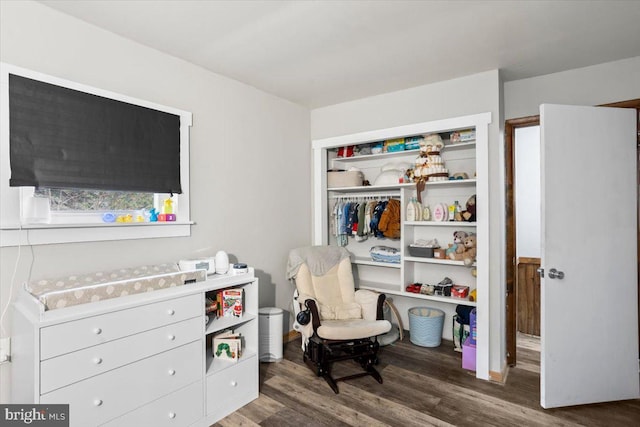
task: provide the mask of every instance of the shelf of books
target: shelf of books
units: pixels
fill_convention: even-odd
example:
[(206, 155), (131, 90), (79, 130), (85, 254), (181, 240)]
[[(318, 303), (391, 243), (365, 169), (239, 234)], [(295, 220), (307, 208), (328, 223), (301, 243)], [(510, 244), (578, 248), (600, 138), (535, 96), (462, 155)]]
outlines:
[(241, 286), (209, 291), (205, 295), (206, 335), (206, 371), (208, 376), (249, 359), (257, 355), (257, 314), (252, 311), (257, 310), (254, 306), (257, 289), (251, 286)]
[(256, 318), (257, 316), (253, 314), (248, 313), (244, 313), (241, 317), (232, 317), (211, 319), (207, 322), (205, 332), (207, 334), (216, 333), (216, 332), (231, 328), (236, 327), (246, 322), (248, 322)]
[(248, 360), (257, 355), (257, 351), (252, 349), (245, 349), (240, 355), (240, 357), (234, 360), (225, 360), (219, 357), (215, 357), (211, 351), (207, 351), (206, 364), (206, 371), (207, 375), (212, 375), (232, 366), (234, 366), (238, 363), (242, 363), (243, 360)]

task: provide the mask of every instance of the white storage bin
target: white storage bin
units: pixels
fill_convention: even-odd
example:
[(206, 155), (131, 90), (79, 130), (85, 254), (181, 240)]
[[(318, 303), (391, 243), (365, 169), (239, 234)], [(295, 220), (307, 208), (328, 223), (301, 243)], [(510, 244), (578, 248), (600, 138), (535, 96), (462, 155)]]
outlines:
[(259, 333), (260, 337), (259, 344), (259, 360), (262, 362), (274, 362), (283, 359), (283, 309), (272, 307), (259, 308)]
[(330, 188), (351, 187), (362, 186), (363, 185), (364, 177), (363, 173), (360, 171), (329, 171), (327, 174), (327, 187)]

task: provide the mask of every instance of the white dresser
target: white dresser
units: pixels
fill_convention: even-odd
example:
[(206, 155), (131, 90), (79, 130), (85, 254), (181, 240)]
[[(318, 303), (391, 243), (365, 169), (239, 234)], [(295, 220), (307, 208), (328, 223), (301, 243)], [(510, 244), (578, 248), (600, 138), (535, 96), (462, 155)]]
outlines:
[[(77, 427), (96, 426), (208, 426), (258, 397), (258, 281), (250, 268), (249, 273), (238, 275), (213, 275), (205, 281), (182, 286), (48, 311), (30, 294), (23, 292), (13, 306), (12, 401), (16, 403), (61, 403), (70, 405), (70, 424)], [(241, 318), (219, 318), (205, 322), (205, 296), (227, 288), (244, 288), (244, 312)], [(237, 362), (221, 360), (213, 357), (211, 345), (213, 335), (228, 330), (240, 333), (243, 338), (243, 352)]]

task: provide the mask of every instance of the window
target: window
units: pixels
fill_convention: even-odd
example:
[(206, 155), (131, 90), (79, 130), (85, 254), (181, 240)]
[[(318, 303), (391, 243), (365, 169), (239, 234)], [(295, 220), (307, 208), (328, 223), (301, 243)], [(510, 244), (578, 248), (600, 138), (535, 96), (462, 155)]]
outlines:
[[(190, 236), (189, 193), (189, 129), (192, 120), (191, 113), (90, 87), (27, 70), (0, 62), (0, 246), (16, 245), (21, 242), (30, 244), (182, 236)], [(163, 156), (177, 166), (178, 170), (171, 170), (170, 177), (158, 180), (153, 176), (127, 188), (128, 184), (144, 174), (139, 173), (141, 169), (158, 171), (158, 156), (148, 150), (133, 156), (121, 152), (120, 158), (124, 164), (133, 157), (138, 162), (134, 173), (124, 171), (122, 176), (134, 177), (121, 180), (125, 185), (121, 187), (117, 180), (103, 185), (87, 184), (85, 177), (93, 171), (68, 173), (74, 167), (66, 167), (61, 175), (65, 186), (41, 184), (36, 189), (32, 182), (15, 180), (11, 170), (12, 159), (10, 123), (14, 123), (10, 115), (10, 76), (17, 76), (25, 81), (52, 85), (80, 96), (100, 98), (110, 105), (125, 106), (123, 117), (139, 129), (139, 117), (130, 121), (130, 110), (157, 113), (161, 120), (169, 118), (169, 133), (179, 137), (170, 156)], [(176, 218), (171, 222), (148, 222), (149, 211), (153, 208), (160, 213), (166, 199), (170, 199)], [(47, 221), (33, 214), (33, 200), (48, 198)], [(106, 223), (104, 213), (109, 213), (116, 218), (133, 219), (129, 224)], [(153, 141), (165, 136), (152, 131), (150, 135)], [(134, 148), (146, 150), (147, 142), (142, 141)], [(30, 174), (37, 179), (44, 177), (44, 173), (37, 171)], [(112, 152), (122, 149), (116, 145), (107, 147)], [(46, 158), (38, 162), (50, 165)], [(125, 147), (129, 149), (131, 145), (131, 137)], [(64, 167), (57, 166), (49, 169), (60, 170)], [(141, 139), (138, 132), (134, 144)], [(30, 132), (32, 127), (27, 124), (25, 128)], [(64, 147), (58, 151), (68, 154)], [(52, 108), (53, 113), (57, 114), (59, 110)], [(114, 175), (108, 171), (105, 176)], [(56, 164), (54, 159), (50, 164)]]
[(99, 191), (65, 188), (37, 188), (34, 192), (34, 197), (41, 197), (49, 199), (51, 211), (58, 212), (91, 211), (101, 212), (118, 211), (132, 211), (144, 209), (149, 209), (154, 207), (154, 193), (143, 193), (116, 191)]

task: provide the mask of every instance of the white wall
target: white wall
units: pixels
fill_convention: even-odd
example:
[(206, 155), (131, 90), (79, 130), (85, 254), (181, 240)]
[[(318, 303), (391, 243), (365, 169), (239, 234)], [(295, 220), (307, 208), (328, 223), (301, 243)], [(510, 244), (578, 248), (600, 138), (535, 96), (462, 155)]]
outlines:
[[(490, 348), (489, 370), (500, 372), (505, 364), (504, 289), (504, 269), (503, 254), (504, 240), (503, 147), (500, 122), (501, 83), (498, 70), (494, 70), (466, 77), (413, 88), (316, 109), (311, 111), (311, 135), (313, 140), (365, 131), (486, 112), (492, 112), (492, 123), (489, 129), (489, 187), (490, 233), (491, 237), (489, 258), (491, 323), (489, 334)], [(418, 304), (415, 299), (394, 296), (394, 301), (404, 318), (407, 327), (407, 309)], [(456, 307), (450, 304), (430, 303), (430, 305), (437, 306), (448, 314), (444, 334), (445, 338), (451, 338), (451, 314)]]
[[(53, 245), (0, 249), (0, 308), (7, 304), (13, 269), (17, 271), (13, 285), (17, 288), (26, 280), (76, 273), (172, 261), (183, 258), (210, 255), (221, 249), (228, 251), (232, 258), (254, 266), (260, 279), (260, 303), (289, 309), (292, 288), (285, 278), (286, 259), (290, 248), (311, 243), (309, 110), (297, 105), (130, 41), (36, 3), (2, 1), (0, 5), (0, 60), (5, 62), (51, 75), (192, 112), (191, 145), (191, 211), (194, 224), (191, 237)], [(11, 380), (7, 363), (0, 367), (0, 402), (8, 402)]]
[(540, 156), (540, 126), (535, 126), (520, 128), (516, 128), (514, 144), (515, 148), (515, 172), (516, 238), (517, 244), (516, 257), (525, 257), (540, 258), (541, 248), (541, 233)]
[(550, 103), (576, 105), (596, 105), (640, 98), (640, 57), (626, 59), (527, 79), (508, 82), (504, 84), (505, 98), (505, 118), (510, 119), (530, 116), (539, 114), (539, 104)]

